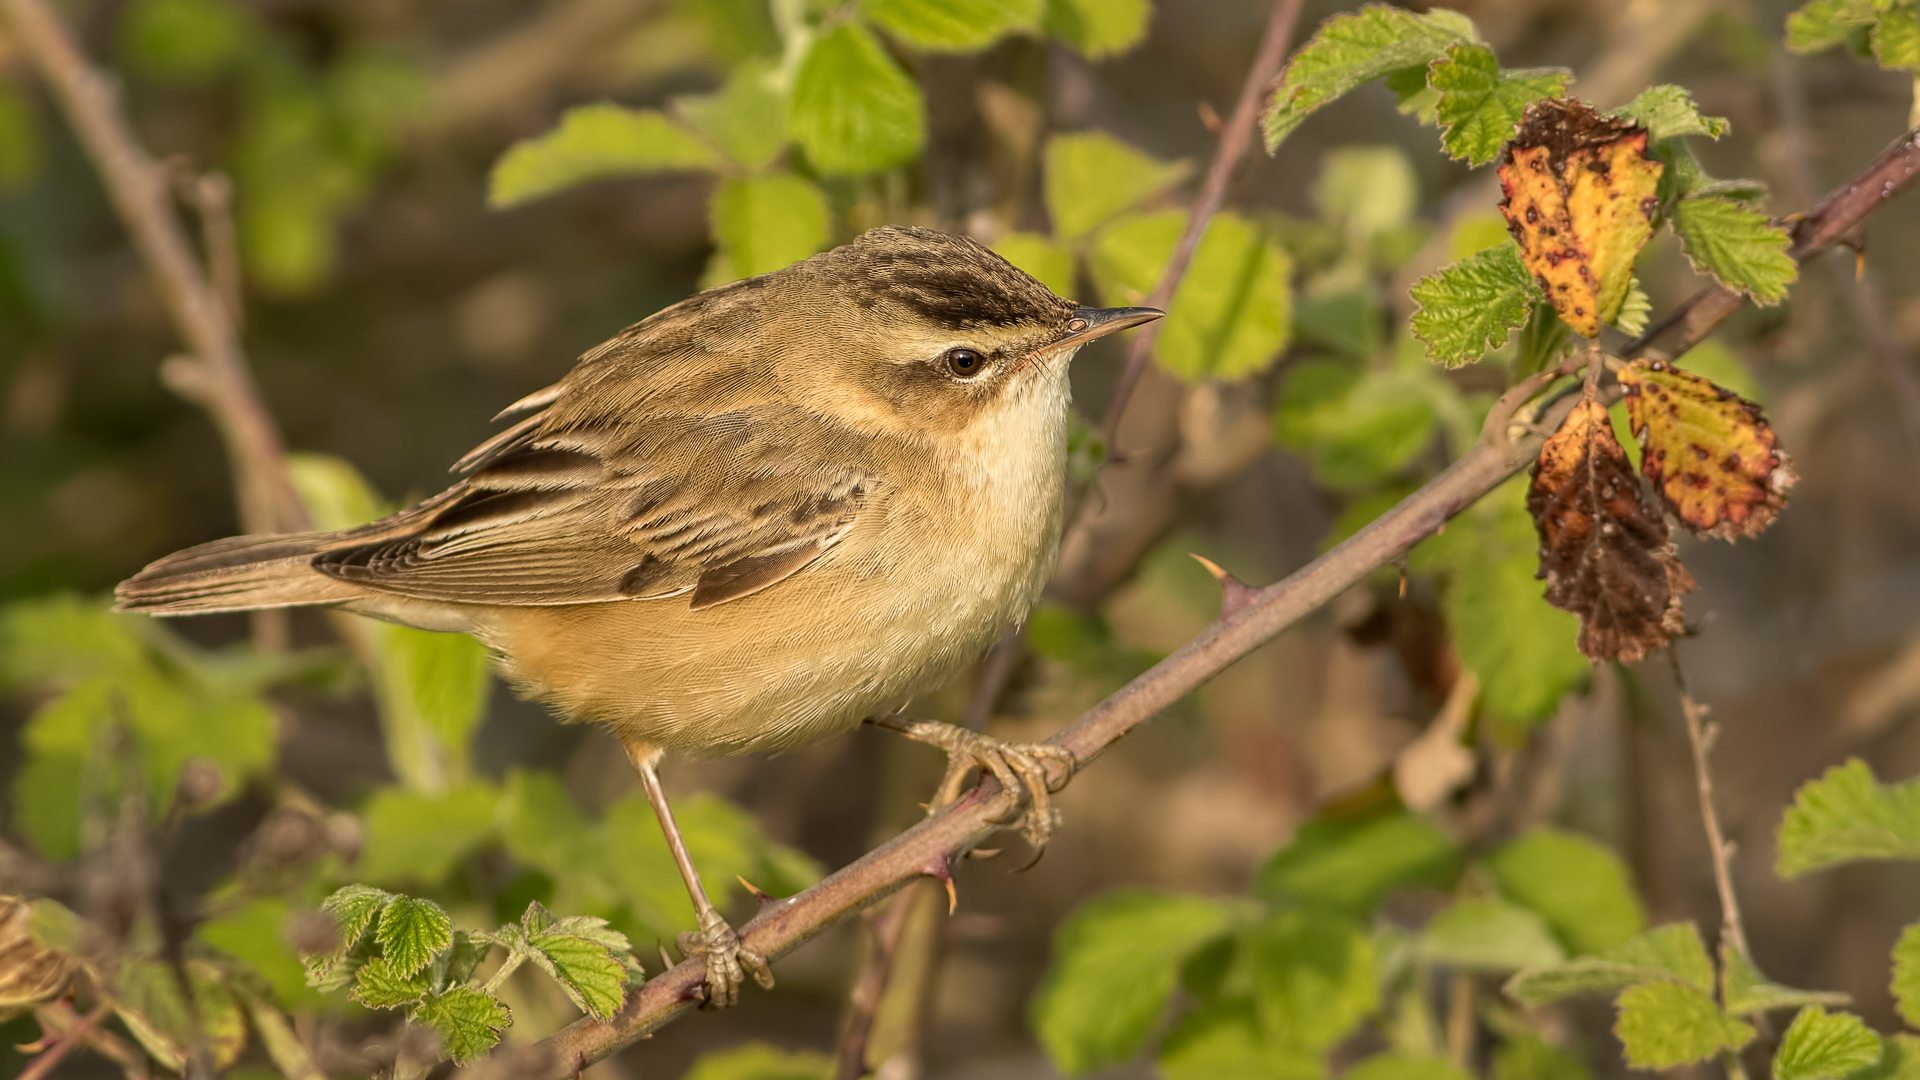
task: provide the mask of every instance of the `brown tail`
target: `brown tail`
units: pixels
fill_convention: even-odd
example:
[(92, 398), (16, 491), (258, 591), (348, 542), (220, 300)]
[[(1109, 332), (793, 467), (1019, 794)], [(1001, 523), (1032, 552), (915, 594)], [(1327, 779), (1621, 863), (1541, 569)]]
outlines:
[(306, 533), (233, 537), (200, 545), (161, 558), (116, 587), (117, 610), (166, 616), (335, 603), (365, 595), (358, 587), (330, 578), (312, 567), (312, 556), (341, 539), (339, 533)]

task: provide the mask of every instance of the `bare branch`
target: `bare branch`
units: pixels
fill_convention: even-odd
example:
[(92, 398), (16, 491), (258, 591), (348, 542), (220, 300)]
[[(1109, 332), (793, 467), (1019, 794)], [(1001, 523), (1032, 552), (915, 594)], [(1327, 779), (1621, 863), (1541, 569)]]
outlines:
[(1710, 849), (1710, 856), (1721, 907), (1723, 939), (1744, 955), (1750, 956), (1741, 915), (1732, 883), (1730, 868), (1733, 847), (1727, 842), (1716, 811), (1708, 756), (1718, 733), (1717, 725), (1707, 719), (1709, 710), (1692, 697), (1675, 647), (1670, 645), (1667, 651), (1688, 733), (1702, 818)]
[(121, 113), (116, 83), (90, 65), (45, 0), (0, 0), (0, 5), (25, 50), (48, 83), (101, 176), (109, 196), (160, 293), (163, 304), (201, 371), (197, 386), (205, 392), (201, 402), (215, 420), (232, 463), (242, 526), (253, 533), (304, 528), (306, 517), (288, 478), (281, 438), (246, 365), (231, 317), (196, 259), (172, 204), (169, 172), (143, 149)]
[[(1215, 620), (1198, 636), (1048, 740), (1071, 751), (1079, 771), (1140, 724), (1406, 551), (1536, 458), (1546, 437), (1534, 430), (1516, 439), (1483, 437), (1470, 452), (1369, 526), (1289, 577), (1252, 593), (1246, 605)], [(782, 956), (849, 913), (868, 906), (922, 875), (951, 880), (951, 861), (985, 840), (1020, 811), (1022, 798), (987, 777), (955, 805), (899, 835), (795, 897), (769, 903), (740, 930), (743, 944), (770, 959)], [(565, 1068), (542, 1075), (559, 1080), (654, 1031), (697, 1003), (704, 976), (704, 965), (686, 961), (637, 988), (622, 1011), (608, 1021), (582, 1020), (544, 1041)], [(1920, 174), (1920, 128), (1907, 134), (1850, 184), (1828, 197), (1802, 223), (1794, 256), (1803, 259), (1851, 229)], [(1745, 300), (1724, 301), (1722, 289), (1700, 293), (1622, 353), (1633, 359), (1661, 342), (1669, 355), (1680, 355), (1710, 333)], [(1542, 418), (1541, 430), (1553, 430), (1577, 399), (1567, 398)], [(1867, 182), (1888, 185), (1871, 200), (1849, 196)]]

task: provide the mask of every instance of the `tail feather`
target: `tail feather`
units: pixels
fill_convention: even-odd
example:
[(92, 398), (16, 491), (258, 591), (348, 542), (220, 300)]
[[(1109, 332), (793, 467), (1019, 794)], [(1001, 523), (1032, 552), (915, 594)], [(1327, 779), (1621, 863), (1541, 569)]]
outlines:
[(234, 537), (199, 545), (160, 559), (116, 587), (117, 610), (162, 615), (204, 613), (337, 603), (365, 595), (359, 587), (328, 577), (311, 566), (313, 556), (341, 538), (339, 533), (307, 533)]

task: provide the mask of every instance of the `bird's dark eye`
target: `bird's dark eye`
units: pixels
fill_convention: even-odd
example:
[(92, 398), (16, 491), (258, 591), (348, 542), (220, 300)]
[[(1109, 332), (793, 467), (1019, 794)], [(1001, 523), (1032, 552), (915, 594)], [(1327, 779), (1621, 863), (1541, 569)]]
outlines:
[(983, 356), (975, 350), (964, 348), (956, 348), (948, 351), (944, 358), (949, 371), (954, 375), (960, 377), (970, 377), (978, 373), (984, 366)]

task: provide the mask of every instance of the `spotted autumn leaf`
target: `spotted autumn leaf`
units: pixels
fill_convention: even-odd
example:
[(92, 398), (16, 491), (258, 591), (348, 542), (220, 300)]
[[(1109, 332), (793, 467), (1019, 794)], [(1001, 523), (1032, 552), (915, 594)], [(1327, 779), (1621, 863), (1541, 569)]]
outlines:
[(1671, 513), (1697, 535), (1731, 540), (1757, 535), (1771, 524), (1786, 503), (1786, 492), (1798, 478), (1759, 406), (1726, 389), (1663, 361), (1641, 360), (1628, 365), (1617, 374), (1625, 393), (1630, 427), (1643, 448), (1642, 470), (1661, 495)]
[(1548, 98), (1530, 104), (1498, 170), (1504, 194), (1502, 209), (1525, 262), (1562, 318), (1575, 332), (1597, 339), (1601, 326), (1613, 322), (1629, 292), (1635, 256), (1651, 235), (1658, 203), (1655, 191), (1664, 165), (1647, 157), (1647, 129), (1629, 121), (1604, 117), (1582, 101)]
[(33, 905), (21, 898), (0, 895), (0, 1022), (64, 996), (80, 962), (74, 956), (42, 944), (33, 933)]
[(1582, 623), (1577, 645), (1587, 657), (1633, 662), (1666, 645), (1683, 628), (1680, 596), (1696, 588), (1693, 580), (1674, 555), (1665, 519), (1643, 489), (1611, 427), (1606, 409), (1590, 397), (1574, 409), (1558, 432), (1547, 441), (1534, 467), (1527, 502), (1542, 541), (1539, 576), (1547, 580), (1546, 599), (1554, 606), (1577, 615)]

